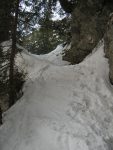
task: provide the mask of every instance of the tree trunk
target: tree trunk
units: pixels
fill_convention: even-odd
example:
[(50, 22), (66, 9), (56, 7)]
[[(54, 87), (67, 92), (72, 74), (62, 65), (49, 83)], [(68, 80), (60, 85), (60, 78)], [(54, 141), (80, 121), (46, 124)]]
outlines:
[(61, 5), (65, 12), (66, 11), (68, 13), (72, 13), (72, 12), (75, 7), (76, 0), (70, 0), (72, 1), (64, 0), (59, 0), (59, 1)]
[(14, 62), (16, 50), (16, 44), (17, 40), (16, 36), (17, 32), (16, 34), (17, 30), (18, 19), (19, 9), (19, 0), (16, 0), (15, 3), (15, 16), (13, 29), (12, 34), (12, 47), (10, 57), (10, 62), (9, 77), (9, 107), (11, 107), (15, 102), (15, 96), (14, 81), (14, 68), (15, 60)]

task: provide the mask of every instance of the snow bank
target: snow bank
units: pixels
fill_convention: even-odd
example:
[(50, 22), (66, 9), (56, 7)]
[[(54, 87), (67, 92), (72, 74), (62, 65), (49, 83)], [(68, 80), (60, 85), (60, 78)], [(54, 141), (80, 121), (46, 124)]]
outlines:
[(58, 66), (53, 64), (45, 58), (40, 59), (33, 55), (29, 55), (23, 54), (23, 57), (25, 57), (26, 68), (28, 69), (29, 75), (31, 80), (27, 81), (25, 88), (25, 92), (23, 98), (19, 101), (8, 111), (4, 115), (4, 124), (0, 128), (0, 150), (112, 150), (113, 148), (113, 95), (112, 93), (113, 89), (109, 82), (108, 77), (108, 65), (107, 60), (104, 58), (103, 45), (102, 43), (95, 52), (84, 60), (81, 64), (68, 66)]
[(70, 45), (67, 45), (63, 47), (63, 45), (61, 44), (57, 46), (56, 49), (47, 54), (43, 55), (32, 55), (38, 58), (39, 59), (43, 60), (43, 59), (48, 61), (56, 65), (61, 65), (59, 66), (63, 65), (66, 65), (71, 64), (69, 62), (62, 60), (62, 56), (64, 55), (64, 51), (65, 49), (69, 49), (70, 47)]

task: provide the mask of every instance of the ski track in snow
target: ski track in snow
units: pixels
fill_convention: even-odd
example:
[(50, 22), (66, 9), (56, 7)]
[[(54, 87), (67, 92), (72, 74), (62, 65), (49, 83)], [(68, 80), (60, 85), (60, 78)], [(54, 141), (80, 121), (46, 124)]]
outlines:
[(42, 58), (42, 60), (35, 56), (31, 55), (23, 54), (27, 68), (28, 66), (28, 73), (31, 80), (28, 80), (25, 86), (24, 91), (24, 96), (9, 110), (4, 114), (4, 125), (0, 129), (0, 150), (113, 150), (113, 95), (112, 93), (113, 89), (109, 82), (108, 77), (108, 66), (107, 61), (104, 57), (103, 49), (103, 45), (98, 47), (98, 50), (88, 57), (81, 63), (77, 65), (73, 66), (58, 66), (52, 63), (46, 59)]

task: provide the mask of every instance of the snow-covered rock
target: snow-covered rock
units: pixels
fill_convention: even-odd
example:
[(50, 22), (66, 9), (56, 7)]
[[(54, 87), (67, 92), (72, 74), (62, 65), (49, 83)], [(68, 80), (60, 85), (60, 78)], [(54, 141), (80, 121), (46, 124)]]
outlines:
[(70, 65), (60, 66), (43, 57), (40, 60), (39, 57), (29, 54), (23, 52), (22, 56), (24, 60), (25, 68), (28, 72), (29, 79), (26, 83), (24, 90), (24, 94), (20, 101), (19, 101), (10, 109), (4, 114), (4, 124), (0, 128), (0, 150), (112, 150), (113, 148), (113, 89), (109, 82), (108, 77), (108, 66), (107, 59), (104, 58), (103, 45), (102, 43), (94, 52), (81, 63), (77, 65)]

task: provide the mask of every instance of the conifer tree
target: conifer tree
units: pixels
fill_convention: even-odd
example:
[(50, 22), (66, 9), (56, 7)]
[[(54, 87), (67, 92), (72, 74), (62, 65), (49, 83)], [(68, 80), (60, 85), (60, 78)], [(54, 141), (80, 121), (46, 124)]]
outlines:
[(17, 26), (18, 22), (19, 8), (19, 2), (20, 2), (19, 0), (15, 0), (15, 4), (14, 6), (15, 12), (14, 21), (12, 35), (12, 45), (10, 57), (10, 64), (9, 68), (10, 66), (9, 71), (9, 107), (13, 105), (15, 102), (15, 92), (13, 91), (15, 91), (14, 87), (15, 89), (14, 84), (14, 70), (15, 60), (14, 62), (16, 51), (17, 36)]

